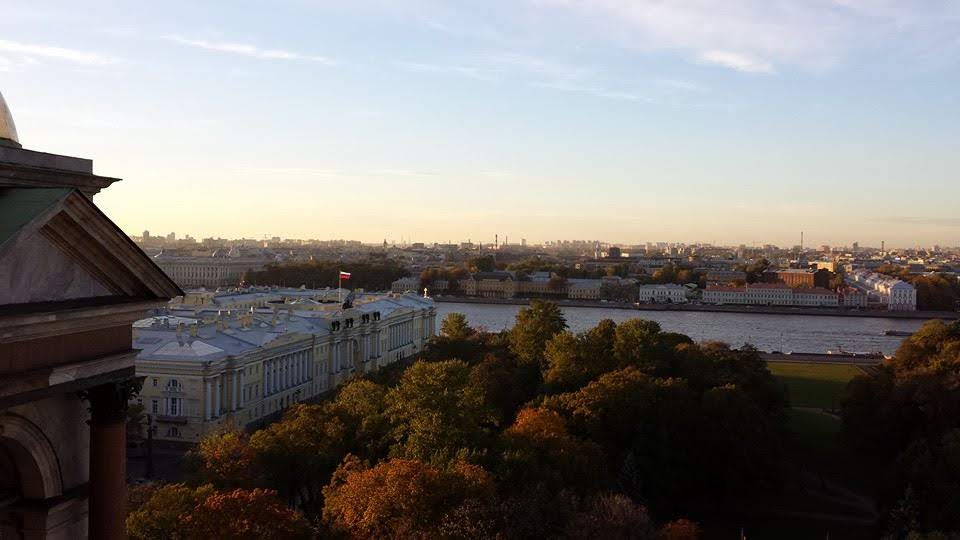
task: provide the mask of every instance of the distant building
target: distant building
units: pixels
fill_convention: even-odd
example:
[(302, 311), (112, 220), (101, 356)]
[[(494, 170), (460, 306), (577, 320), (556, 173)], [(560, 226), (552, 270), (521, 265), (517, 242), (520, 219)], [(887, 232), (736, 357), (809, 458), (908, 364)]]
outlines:
[(687, 301), (686, 295), (688, 290), (685, 286), (674, 284), (654, 284), (650, 285), (642, 285), (638, 286), (639, 294), (638, 301), (642, 303), (683, 303)]
[(205, 287), (213, 289), (228, 286), (239, 286), (245, 275), (250, 272), (263, 270), (267, 264), (277, 261), (274, 257), (264, 254), (244, 254), (226, 250), (217, 250), (208, 256), (181, 255), (165, 251), (153, 257), (158, 266), (180, 286), (184, 288)]
[(839, 305), (839, 295), (835, 292), (820, 288), (809, 288), (793, 289), (785, 284), (775, 283), (759, 283), (736, 287), (708, 286), (703, 293), (702, 302), (721, 305), (728, 304), (751, 305), (786, 306), (834, 307)]
[(398, 293), (413, 292), (417, 292), (420, 287), (420, 278), (411, 276), (409, 277), (402, 277), (391, 283), (391, 292)]
[(874, 295), (879, 303), (885, 305), (888, 310), (895, 311), (915, 311), (917, 307), (917, 298), (916, 289), (910, 284), (889, 276), (858, 268), (849, 270), (845, 275), (847, 283), (865, 293)]

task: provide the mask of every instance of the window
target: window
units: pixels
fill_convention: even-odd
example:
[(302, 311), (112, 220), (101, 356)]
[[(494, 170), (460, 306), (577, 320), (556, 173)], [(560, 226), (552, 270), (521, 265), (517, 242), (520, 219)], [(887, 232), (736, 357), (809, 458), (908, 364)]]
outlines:
[(159, 401), (155, 399), (153, 400), (152, 401), (152, 406), (151, 410), (153, 415), (159, 414)]
[(157, 378), (153, 378), (152, 381), (152, 385), (153, 387), (157, 387), (158, 385), (158, 380)]
[(169, 416), (179, 416), (180, 408), (180, 398), (171, 398), (169, 404)]
[(180, 430), (176, 427), (172, 426), (168, 428), (167, 433), (167, 437), (174, 438), (181, 438), (182, 436)]

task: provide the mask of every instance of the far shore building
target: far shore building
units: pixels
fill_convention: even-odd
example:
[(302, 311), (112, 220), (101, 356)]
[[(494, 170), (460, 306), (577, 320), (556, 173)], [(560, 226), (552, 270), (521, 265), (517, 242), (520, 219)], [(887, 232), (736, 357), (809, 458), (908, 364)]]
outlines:
[(263, 254), (246, 254), (239, 250), (215, 250), (209, 256), (183, 255), (169, 251), (164, 251), (153, 257), (156, 264), (182, 288), (204, 287), (214, 289), (220, 287), (241, 286), (247, 273), (262, 270), (277, 259)]
[(836, 307), (840, 305), (840, 299), (839, 294), (824, 288), (799, 288), (795, 289), (780, 283), (756, 283), (738, 287), (708, 286), (703, 293), (702, 302), (707, 304), (728, 305), (788, 306), (821, 307)]
[(278, 418), (292, 404), (319, 399), (351, 378), (419, 354), (436, 332), (436, 310), (432, 300), (411, 294), (352, 294), (342, 304), (331, 297), (331, 289), (318, 290), (261, 287), (202, 296), (202, 304), (190, 300), (194, 293), (188, 292), (183, 302), (175, 302), (152, 317), (135, 323), (134, 344), (141, 351), (136, 360), (136, 374), (146, 380), (137, 401), (155, 418), (156, 440), (172, 446), (194, 445), (207, 434), (229, 429), (252, 430)]
[(397, 279), (391, 285), (391, 292), (397, 293), (416, 292), (420, 287), (420, 278), (411, 276)]
[(874, 299), (874, 303), (882, 305), (891, 311), (915, 311), (917, 307), (917, 293), (913, 285), (895, 278), (860, 268), (848, 270), (845, 274), (845, 279), (848, 285), (856, 288)]
[(126, 410), (129, 397), (136, 389), (132, 324), (183, 292), (95, 204), (92, 196), (119, 180), (94, 174), (91, 160), (27, 150), (19, 144), (11, 116), (0, 94), (0, 539), (123, 539), (126, 508)]
[(639, 293), (638, 297), (638, 301), (642, 303), (683, 303), (687, 302), (687, 293), (689, 289), (684, 285), (672, 284), (658, 284), (642, 285), (638, 286)]

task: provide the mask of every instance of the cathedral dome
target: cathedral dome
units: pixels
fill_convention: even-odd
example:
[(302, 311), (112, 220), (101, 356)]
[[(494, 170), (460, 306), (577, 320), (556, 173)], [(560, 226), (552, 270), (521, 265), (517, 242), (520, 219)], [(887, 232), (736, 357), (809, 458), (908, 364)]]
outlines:
[(19, 144), (16, 128), (10, 111), (1, 93), (0, 94), (0, 141), (6, 139), (15, 143)]

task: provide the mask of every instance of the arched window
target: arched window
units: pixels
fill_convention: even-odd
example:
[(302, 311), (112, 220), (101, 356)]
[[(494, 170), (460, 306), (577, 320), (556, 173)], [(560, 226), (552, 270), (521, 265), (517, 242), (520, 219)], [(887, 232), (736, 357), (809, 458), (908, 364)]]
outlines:
[(170, 391), (174, 391), (178, 392), (183, 390), (182, 383), (176, 379), (170, 379), (166, 385), (165, 390)]
[(180, 431), (177, 427), (173, 426), (170, 426), (167, 431), (166, 436), (172, 438), (181, 438), (182, 436)]

